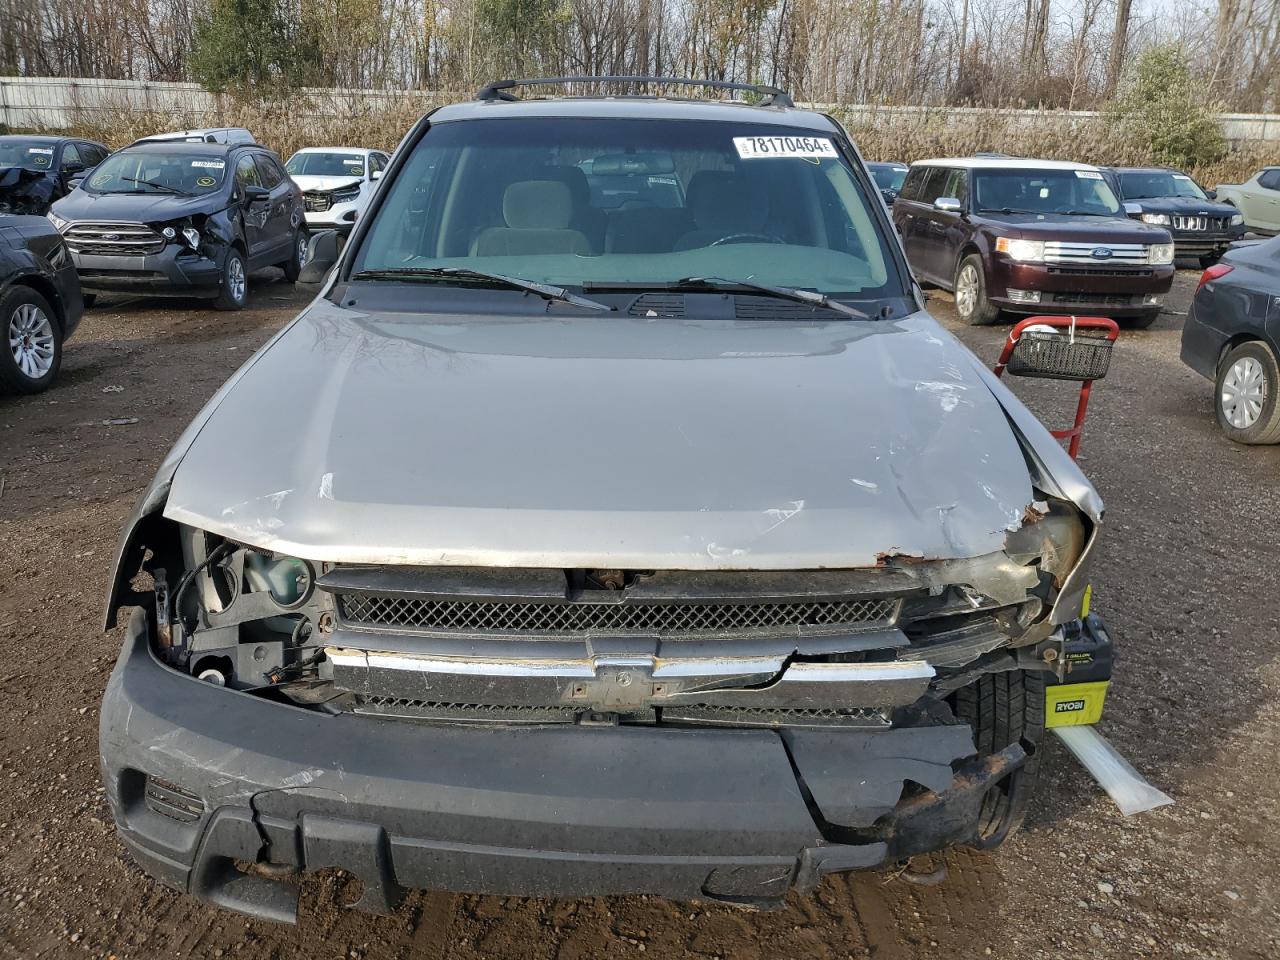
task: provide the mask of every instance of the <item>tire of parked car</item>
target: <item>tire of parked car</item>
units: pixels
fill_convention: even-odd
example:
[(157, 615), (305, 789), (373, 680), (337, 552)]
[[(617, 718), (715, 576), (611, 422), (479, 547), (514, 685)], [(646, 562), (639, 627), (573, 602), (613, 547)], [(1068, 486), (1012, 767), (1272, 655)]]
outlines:
[(1215, 412), (1220, 426), (1229, 439), (1239, 443), (1252, 445), (1280, 443), (1280, 366), (1275, 355), (1268, 345), (1260, 341), (1249, 341), (1232, 348), (1220, 362), (1216, 379)]
[(1000, 314), (1000, 309), (991, 303), (987, 297), (985, 287), (985, 273), (982, 258), (976, 254), (970, 254), (962, 259), (958, 265), (953, 286), (957, 313), (964, 323), (975, 326), (988, 325), (996, 322)]
[(293, 234), (290, 258), (281, 264), (287, 281), (294, 282), (298, 280), (304, 262), (305, 264), (309, 237), (303, 228), (296, 228)]
[(1146, 329), (1153, 325), (1159, 317), (1161, 313), (1161, 308), (1155, 308), (1129, 318), (1123, 321), (1124, 326), (1134, 329)]
[(248, 272), (244, 256), (238, 248), (232, 246), (225, 255), (220, 288), (214, 304), (217, 309), (230, 311), (243, 309), (247, 301), (248, 281)]
[(42, 295), (27, 286), (14, 286), (0, 297), (0, 328), (4, 333), (0, 355), (0, 393), (37, 393), (47, 388), (57, 375), (62, 357), (62, 331), (58, 315)]
[(952, 709), (959, 719), (970, 724), (979, 757), (986, 757), (1016, 743), (1021, 743), (1028, 755), (1023, 767), (990, 789), (983, 798), (979, 819), (979, 831), (976, 845), (984, 849), (998, 846), (1021, 825), (1038, 777), (1040, 745), (1044, 734), (1044, 680), (1041, 674), (1018, 670), (984, 676), (952, 695)]

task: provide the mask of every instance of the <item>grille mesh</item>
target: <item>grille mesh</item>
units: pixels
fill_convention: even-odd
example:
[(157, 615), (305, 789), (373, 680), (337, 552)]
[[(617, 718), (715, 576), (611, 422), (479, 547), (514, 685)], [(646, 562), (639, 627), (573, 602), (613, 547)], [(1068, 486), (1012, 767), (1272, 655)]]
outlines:
[(802, 725), (888, 726), (889, 720), (885, 711), (879, 708), (779, 708), (699, 704), (687, 706), (663, 708), (664, 719), (691, 722), (722, 723), (742, 726), (759, 725), (775, 726)]
[(649, 632), (659, 634), (709, 634), (746, 630), (848, 625), (853, 626), (892, 622), (898, 601), (881, 598), (863, 598), (829, 601), (758, 603), (577, 603), (503, 602), (417, 599), (373, 594), (343, 594), (339, 597), (343, 619), (353, 623), (446, 631), (493, 632), (523, 635), (625, 632)]

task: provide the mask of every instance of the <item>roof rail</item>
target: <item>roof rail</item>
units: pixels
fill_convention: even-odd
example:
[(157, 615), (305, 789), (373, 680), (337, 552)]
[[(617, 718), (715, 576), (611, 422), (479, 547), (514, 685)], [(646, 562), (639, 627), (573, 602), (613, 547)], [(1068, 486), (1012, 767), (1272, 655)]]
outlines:
[(489, 84), (477, 92), (476, 99), (483, 101), (514, 101), (520, 99), (508, 91), (518, 87), (588, 82), (599, 83), (636, 84), (659, 84), (693, 86), (727, 90), (755, 92), (764, 96), (759, 106), (794, 107), (794, 102), (787, 92), (777, 87), (717, 80), (697, 80), (682, 78), (651, 76), (567, 76), (544, 78), (499, 80)]

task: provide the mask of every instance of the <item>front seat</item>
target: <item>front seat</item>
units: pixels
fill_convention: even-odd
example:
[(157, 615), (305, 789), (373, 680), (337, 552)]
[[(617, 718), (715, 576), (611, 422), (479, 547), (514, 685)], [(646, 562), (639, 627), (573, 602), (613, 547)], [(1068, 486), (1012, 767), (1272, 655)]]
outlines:
[(703, 170), (693, 175), (687, 192), (686, 206), (691, 213), (696, 228), (679, 238), (674, 247), (676, 251), (708, 246), (725, 237), (738, 234), (762, 234), (770, 212), (767, 197), (762, 191), (753, 191), (746, 177), (735, 172)]
[(570, 253), (585, 256), (590, 254), (590, 242), (581, 231), (568, 228), (573, 215), (571, 192), (563, 182), (548, 180), (516, 181), (507, 187), (503, 196), (502, 211), (506, 226), (485, 228), (473, 241), (471, 252), (473, 256), (509, 256)]

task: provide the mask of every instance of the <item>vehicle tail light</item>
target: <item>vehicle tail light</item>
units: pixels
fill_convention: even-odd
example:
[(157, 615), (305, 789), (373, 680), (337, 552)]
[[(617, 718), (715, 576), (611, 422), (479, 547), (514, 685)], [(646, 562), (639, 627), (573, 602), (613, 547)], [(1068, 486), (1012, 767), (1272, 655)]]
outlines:
[(1196, 293), (1198, 294), (1201, 288), (1207, 283), (1220, 278), (1231, 272), (1234, 268), (1227, 264), (1220, 263), (1211, 266), (1204, 270), (1197, 284)]

